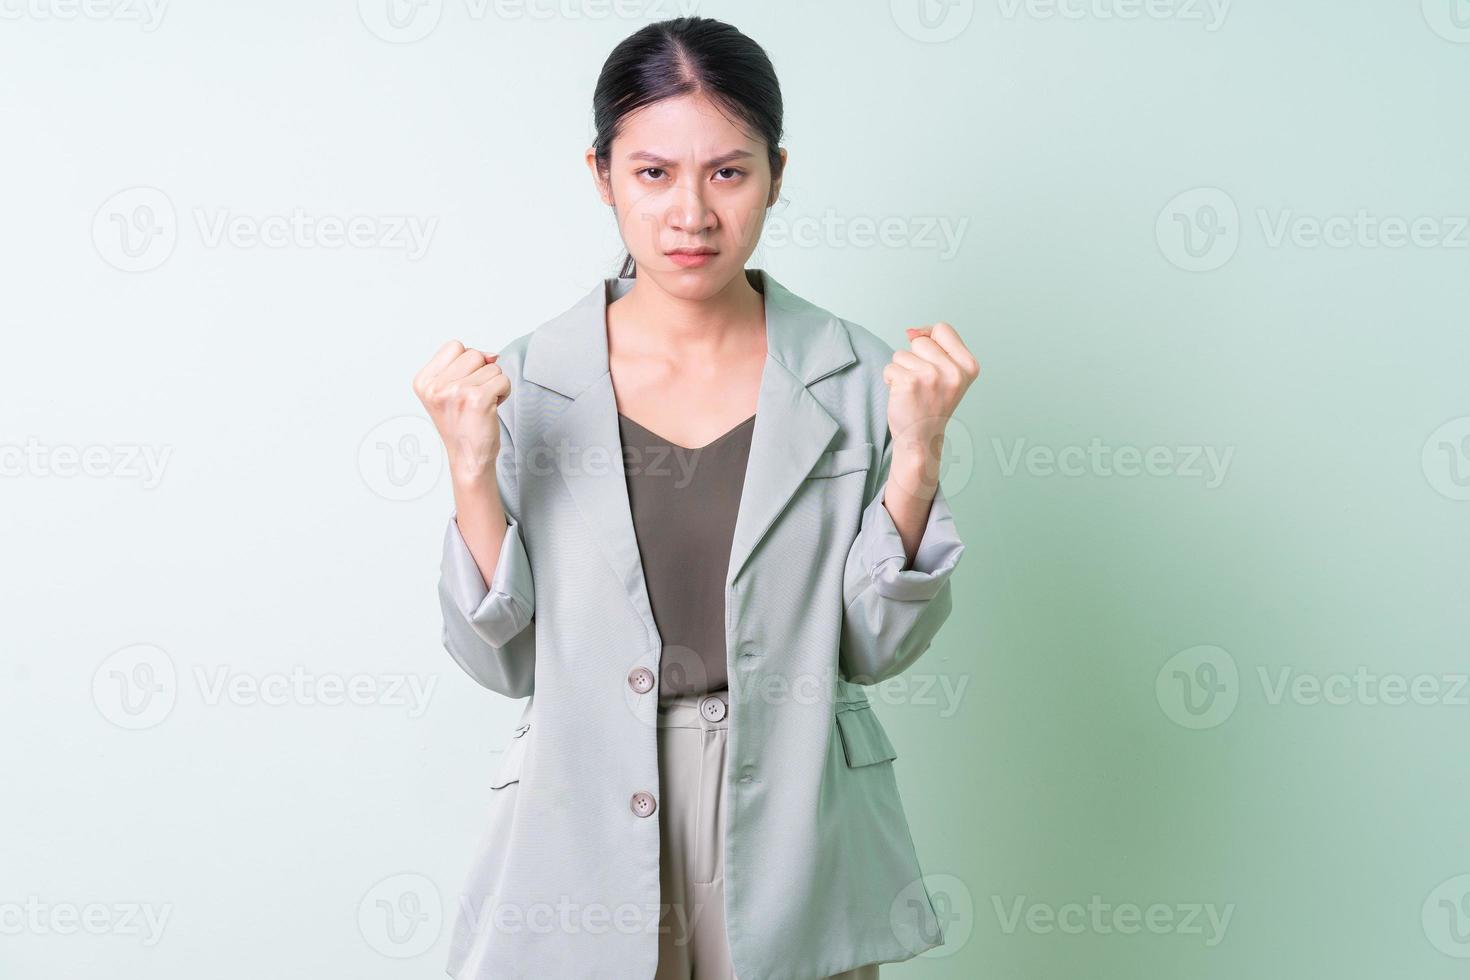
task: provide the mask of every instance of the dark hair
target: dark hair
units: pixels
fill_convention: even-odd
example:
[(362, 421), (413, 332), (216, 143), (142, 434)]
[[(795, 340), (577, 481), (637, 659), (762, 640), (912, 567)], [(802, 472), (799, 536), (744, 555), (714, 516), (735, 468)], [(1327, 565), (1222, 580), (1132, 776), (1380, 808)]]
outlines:
[[(783, 105), (778, 80), (768, 56), (759, 45), (731, 25), (707, 17), (681, 17), (648, 24), (619, 43), (604, 63), (594, 91), (593, 108), (596, 132), (594, 147), (598, 170), (605, 180), (609, 176), (611, 146), (625, 115), (662, 100), (690, 94), (703, 94), (738, 119), (766, 142), (773, 181), (781, 175), (781, 160), (778, 146), (782, 133)], [(636, 265), (630, 253), (625, 255), (619, 277), (636, 277)]]

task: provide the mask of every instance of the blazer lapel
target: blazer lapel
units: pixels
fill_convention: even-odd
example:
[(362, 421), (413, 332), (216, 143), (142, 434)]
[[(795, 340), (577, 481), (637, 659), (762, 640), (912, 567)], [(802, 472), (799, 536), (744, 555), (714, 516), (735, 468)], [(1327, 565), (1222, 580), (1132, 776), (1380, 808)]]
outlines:
[(845, 327), (838, 319), (789, 291), (763, 270), (748, 270), (764, 284), (768, 352), (760, 386), (750, 454), (740, 500), (726, 582), (727, 588), (736, 580), (765, 535), (793, 497), (816, 462), (829, 447), (840, 426), (807, 387), (856, 361)]
[[(661, 642), (653, 619), (628, 498), (616, 404), (609, 367), (606, 328), (606, 306), (632, 288), (634, 278), (604, 279), (572, 307), (535, 331), (522, 366), (523, 379), (571, 398), (569, 406), (543, 429), (541, 454), (548, 451), (605, 558), (619, 578), (646, 625), (655, 648)], [(741, 572), (761, 541), (840, 428), (807, 386), (856, 361), (845, 327), (835, 317), (790, 292), (762, 269), (745, 270), (753, 285), (764, 293), (767, 354), (761, 379), (749, 458), (740, 500), (726, 580), (727, 588)]]

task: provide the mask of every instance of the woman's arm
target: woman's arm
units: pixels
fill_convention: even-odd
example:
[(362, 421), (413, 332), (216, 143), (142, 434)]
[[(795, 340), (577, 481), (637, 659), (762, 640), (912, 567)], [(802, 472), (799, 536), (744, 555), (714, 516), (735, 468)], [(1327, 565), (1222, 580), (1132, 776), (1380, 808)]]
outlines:
[(924, 460), (908, 458), (899, 459), (896, 454), (888, 478), (884, 484), (883, 504), (898, 532), (903, 543), (905, 556), (904, 568), (910, 567), (922, 541), (938, 484), (926, 477)]
[[(913, 491), (910, 477), (895, 475), (892, 439), (886, 439), (878, 479), (878, 492), (864, 509), (858, 534), (849, 551), (844, 577), (844, 613), (839, 648), (839, 672), (844, 680), (866, 685), (876, 684), (903, 671), (926, 650), (952, 610), (950, 578), (965, 549), (958, 534), (950, 508), (937, 482), (930, 491)], [(900, 529), (898, 519), (909, 525), (907, 532)], [(926, 511), (914, 517), (921, 506)]]
[(844, 679), (869, 686), (901, 672), (925, 651), (952, 609), (950, 577), (965, 549), (938, 481), (945, 428), (980, 367), (952, 326), (941, 321), (929, 327), (909, 328), (910, 350), (894, 352), (882, 375), (888, 388), (887, 425), (877, 480), (878, 491), (864, 509), (858, 536), (851, 546), (844, 574), (844, 615), (839, 651), (839, 673)]
[(453, 341), (445, 345), (414, 379), (414, 388), (430, 414), (447, 450), (455, 503), (445, 534), (438, 591), (443, 618), (442, 642), (455, 661), (481, 685), (512, 698), (531, 695), (534, 683), (534, 586), (520, 525), (520, 501), (511, 380), (497, 363), (499, 354), (485, 355)]
[(512, 698), (523, 698), (533, 693), (535, 660), (534, 583), (519, 524), (519, 498), (513, 442), (504, 437), (500, 463), (495, 466), (488, 482), (455, 479), (456, 507), (446, 529), (438, 590), (443, 618), (443, 644), (455, 661), (482, 686)]
[(488, 472), (468, 473), (451, 472), (457, 527), (485, 583), (493, 579), (508, 526), (494, 466)]

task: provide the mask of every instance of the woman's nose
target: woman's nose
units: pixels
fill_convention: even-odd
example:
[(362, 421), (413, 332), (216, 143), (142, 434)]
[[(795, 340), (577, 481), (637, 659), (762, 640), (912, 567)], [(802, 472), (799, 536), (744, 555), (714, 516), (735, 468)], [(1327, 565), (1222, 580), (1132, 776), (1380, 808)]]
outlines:
[(677, 199), (671, 202), (666, 213), (666, 219), (671, 227), (682, 232), (691, 233), (705, 230), (713, 226), (715, 218), (714, 212), (708, 205), (699, 189), (690, 187), (679, 190)]

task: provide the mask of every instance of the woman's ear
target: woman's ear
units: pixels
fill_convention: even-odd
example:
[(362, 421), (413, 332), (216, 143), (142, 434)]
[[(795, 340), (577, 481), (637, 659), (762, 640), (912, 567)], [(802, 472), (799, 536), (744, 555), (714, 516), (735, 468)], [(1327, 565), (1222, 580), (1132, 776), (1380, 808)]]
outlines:
[(586, 150), (585, 159), (586, 163), (594, 181), (594, 185), (602, 202), (609, 207), (614, 205), (611, 193), (611, 189), (608, 181), (604, 180), (598, 170), (595, 147), (590, 147)]
[(779, 194), (782, 180), (784, 176), (787, 160), (787, 151), (784, 147), (779, 149), (780, 163), (780, 172), (773, 177), (772, 185), (767, 204), (768, 208), (774, 205), (779, 198)]

